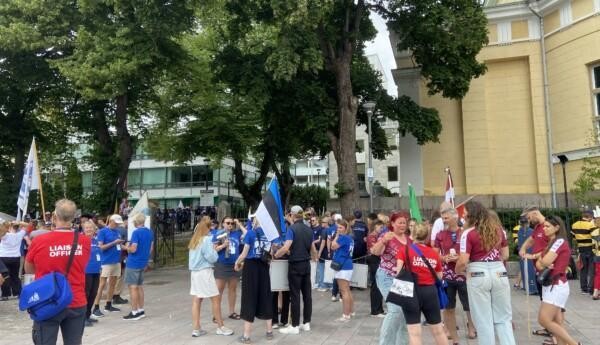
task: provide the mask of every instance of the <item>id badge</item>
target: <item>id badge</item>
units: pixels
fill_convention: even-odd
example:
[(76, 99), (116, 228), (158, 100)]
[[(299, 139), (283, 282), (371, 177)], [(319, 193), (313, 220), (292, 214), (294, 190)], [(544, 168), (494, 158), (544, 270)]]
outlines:
[(100, 254), (96, 254), (96, 261), (100, 262), (101, 260)]
[(118, 251), (121, 251), (121, 247), (119, 243), (118, 245), (117, 243), (116, 248)]
[(390, 291), (401, 296), (408, 297), (413, 297), (414, 295), (414, 284), (413, 282), (405, 281), (398, 279), (394, 279), (392, 285), (390, 289)]
[(236, 247), (235, 243), (230, 241), (229, 246), (229, 253), (234, 255), (236, 252)]

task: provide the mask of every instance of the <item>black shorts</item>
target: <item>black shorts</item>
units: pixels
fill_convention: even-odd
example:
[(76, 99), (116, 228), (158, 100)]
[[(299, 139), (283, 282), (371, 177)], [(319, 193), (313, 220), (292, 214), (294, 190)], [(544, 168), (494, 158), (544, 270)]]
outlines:
[(241, 312), (240, 313), (241, 319), (253, 323), (255, 318), (265, 320), (269, 320), (273, 318), (272, 301), (272, 295), (270, 283), (269, 265), (258, 259), (245, 259), (242, 274)]
[(461, 282), (453, 281), (446, 281), (448, 286), (446, 288), (446, 293), (448, 297), (449, 302), (447, 308), (448, 309), (456, 309), (456, 295), (458, 294), (461, 303), (464, 311), (466, 312), (470, 311), (469, 305), (468, 298), (467, 286), (465, 281)]
[(437, 293), (437, 289), (435, 285), (427, 286), (419, 285), (414, 287), (417, 298), (413, 299), (414, 303), (409, 304), (403, 307), (402, 308), (407, 324), (421, 324), (421, 313), (423, 314), (428, 324), (433, 325), (441, 323), (441, 313), (439, 301)]

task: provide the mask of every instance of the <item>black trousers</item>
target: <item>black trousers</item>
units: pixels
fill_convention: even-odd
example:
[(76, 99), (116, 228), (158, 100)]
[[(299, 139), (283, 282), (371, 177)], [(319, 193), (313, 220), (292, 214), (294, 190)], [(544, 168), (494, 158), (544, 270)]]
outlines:
[(580, 286), (581, 290), (586, 292), (593, 293), (593, 285), (595, 273), (594, 258), (594, 253), (590, 250), (584, 250), (579, 253), (583, 266), (580, 272)]
[(0, 260), (2, 260), (8, 270), (9, 277), (4, 283), (1, 288), (1, 293), (2, 297), (19, 296), (21, 291), (21, 281), (19, 277), (20, 257), (1, 257)]
[(84, 328), (85, 314), (85, 307), (79, 308), (68, 308), (64, 310), (57, 315), (47, 320), (33, 323), (32, 337), (34, 345), (56, 345), (59, 329), (61, 331), (64, 345), (81, 345)]
[[(272, 321), (274, 325), (280, 323), (284, 325), (289, 323), (288, 322), (290, 307), (290, 291), (272, 291), (273, 299), (273, 317)], [(282, 306), (280, 315), (279, 317), (278, 302), (278, 297), (281, 292), (282, 296)]]
[(94, 303), (98, 291), (100, 276), (100, 272), (95, 274), (86, 274), (85, 279), (85, 290), (87, 302), (86, 319), (90, 317)]
[(312, 309), (311, 284), (311, 273), (310, 260), (299, 262), (290, 262), (289, 265), (288, 277), (290, 292), (291, 312), (292, 326), (295, 327), (299, 326), (300, 322), (300, 294), (302, 294), (303, 306), (303, 323), (307, 323), (311, 321)]
[(368, 277), (370, 284), (370, 297), (371, 315), (376, 315), (384, 313), (382, 296), (376, 282), (376, 273), (380, 263), (380, 257), (372, 255), (367, 257), (368, 271), (369, 272)]

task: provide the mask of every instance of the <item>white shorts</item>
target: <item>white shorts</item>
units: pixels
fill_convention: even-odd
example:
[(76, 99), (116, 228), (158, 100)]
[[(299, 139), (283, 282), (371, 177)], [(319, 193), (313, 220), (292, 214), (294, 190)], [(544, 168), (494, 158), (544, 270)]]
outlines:
[(219, 295), (219, 293), (214, 276), (213, 268), (206, 268), (201, 270), (195, 271), (191, 271), (191, 282), (190, 295), (195, 296), (201, 298), (208, 298), (213, 297)]
[(345, 280), (350, 282), (352, 277), (353, 271), (354, 270), (339, 270), (341, 271), (337, 271), (334, 276), (335, 279), (340, 279)]
[(569, 285), (567, 282), (559, 282), (555, 285), (547, 286), (542, 286), (542, 302), (553, 305), (564, 309), (570, 292)]

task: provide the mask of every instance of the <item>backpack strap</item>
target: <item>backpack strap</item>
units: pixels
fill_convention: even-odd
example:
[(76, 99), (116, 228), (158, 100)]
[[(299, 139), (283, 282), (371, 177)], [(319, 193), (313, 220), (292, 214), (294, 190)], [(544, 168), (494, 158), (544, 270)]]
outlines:
[(435, 271), (427, 259), (422, 253), (418, 247), (414, 244), (411, 244), (412, 249), (418, 254), (427, 266), (434, 278), (437, 284), (438, 282), (439, 284), (440, 280)]
[(77, 249), (78, 243), (79, 232), (77, 230), (73, 230), (74, 232), (74, 237), (70, 252), (65, 274), (66, 278), (68, 275), (73, 262), (76, 249)]

